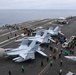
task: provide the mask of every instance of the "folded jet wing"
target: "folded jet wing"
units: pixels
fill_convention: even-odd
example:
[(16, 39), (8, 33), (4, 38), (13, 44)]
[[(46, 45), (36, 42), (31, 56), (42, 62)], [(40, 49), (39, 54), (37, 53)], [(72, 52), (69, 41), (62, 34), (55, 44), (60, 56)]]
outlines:
[(24, 59), (26, 59), (27, 54), (23, 53), (21, 53), (18, 55)]
[(37, 52), (44, 56), (48, 56), (46, 54), (42, 52), (40, 47), (38, 43), (36, 42), (38, 41), (23, 40), (25, 41), (22, 41), (21, 45), (17, 48), (15, 49), (11, 49), (13, 50), (9, 49), (11, 50), (4, 52), (9, 56), (15, 56), (16, 55), (17, 56), (18, 54), (18, 57), (15, 57), (13, 60), (16, 62), (20, 62), (30, 59), (35, 59), (35, 52)]
[(37, 52), (44, 56), (47, 56), (45, 53), (39, 50)]
[(66, 58), (71, 60), (76, 61), (76, 56), (63, 56)]

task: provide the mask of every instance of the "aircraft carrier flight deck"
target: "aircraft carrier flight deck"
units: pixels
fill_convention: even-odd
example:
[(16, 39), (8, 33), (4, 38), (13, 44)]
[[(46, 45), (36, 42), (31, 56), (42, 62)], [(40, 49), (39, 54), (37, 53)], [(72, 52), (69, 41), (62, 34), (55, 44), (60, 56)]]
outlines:
[[(29, 60), (19, 63), (14, 62), (12, 59), (14, 57), (3, 58), (5, 57), (0, 57), (0, 75), (8, 75), (8, 71), (10, 70), (12, 74), (13, 75), (59, 75), (59, 70), (62, 69), (62, 75), (65, 75), (70, 71), (76, 74), (76, 61), (74, 61), (67, 59), (63, 56), (65, 56), (65, 54), (63, 51), (61, 58), (58, 58), (58, 54), (61, 49), (62, 48), (60, 42), (58, 45), (54, 44), (50, 44), (50, 46), (54, 47), (52, 48), (57, 47), (58, 49), (59, 50), (55, 53), (48, 48), (44, 46), (43, 47), (43, 52), (47, 54), (49, 58), (50, 54), (55, 55), (56, 55), (57, 59), (56, 57), (56, 60), (53, 60), (53, 65), (51, 68), (49, 64), (51, 59), (49, 59), (48, 63), (46, 57), (44, 57), (41, 55), (37, 53), (35, 55), (35, 59), (33, 60)], [(65, 24), (61, 23), (60, 24), (55, 22), (57, 20), (55, 19), (43, 19), (34, 21), (30, 21), (22, 23), (16, 24), (18, 27), (24, 26), (23, 27), (30, 29), (30, 28), (32, 29), (36, 29), (38, 27), (43, 27), (45, 29), (49, 29), (47, 28), (51, 27), (55, 28), (56, 26), (60, 26), (62, 33), (64, 33), (64, 36), (68, 38), (69, 39), (72, 35), (76, 36), (76, 17), (72, 17), (74, 18), (69, 18), (67, 19), (68, 23), (69, 24)], [(20, 33), (21, 35), (22, 31), (15, 29), (7, 28), (3, 28), (0, 32), (0, 47), (5, 49), (8, 48), (16, 48), (18, 47), (20, 43), (16, 43), (15, 41), (16, 37), (19, 38), (21, 38)], [(23, 65), (25, 70), (24, 69), (24, 73), (21, 72), (21, 66)], [(76, 55), (76, 45), (74, 48), (74, 52), (75, 51), (73, 55)], [(64, 61), (63, 62), (62, 66), (60, 66), (60, 60)], [(43, 61), (44, 65), (45, 66), (41, 67), (41, 61)], [(68, 54), (71, 55), (73, 54)]]

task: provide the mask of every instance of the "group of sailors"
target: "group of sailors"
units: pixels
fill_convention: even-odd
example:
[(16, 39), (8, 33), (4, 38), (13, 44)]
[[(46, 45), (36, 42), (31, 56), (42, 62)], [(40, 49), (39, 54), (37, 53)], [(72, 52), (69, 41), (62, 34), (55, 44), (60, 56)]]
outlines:
[[(53, 61), (57, 59), (57, 57), (58, 55), (58, 58), (61, 58), (64, 51), (65, 55), (69, 55), (69, 53), (72, 54), (74, 54), (74, 46), (76, 46), (76, 40), (75, 40), (72, 42), (71, 43), (68, 47), (69, 48), (61, 49), (57, 55), (56, 57), (56, 55), (54, 55), (50, 54), (49, 57), (45, 58), (47, 59), (47, 63), (48, 61), (51, 68), (54, 64), (53, 63)], [(55, 38), (56, 41), (56, 45), (58, 45), (58, 43), (62, 43), (61, 44), (65, 42), (66, 42), (66, 37), (64, 35), (63, 37), (59, 36), (61, 37), (57, 36), (56, 40)], [(47, 49), (48, 48), (48, 46), (51, 51), (53, 51), (53, 53), (57, 53), (58, 52), (58, 48), (57, 47), (53, 47), (49, 45), (51, 44), (50, 43), (46, 44)], [(27, 30), (23, 33), (25, 34), (26, 33), (29, 35), (27, 36), (32, 35), (30, 34), (34, 31), (30, 30), (31, 31)], [(59, 75), (62, 75), (62, 67), (59, 71)], [(63, 64), (62, 58), (60, 61), (60, 66), (64, 65)], [(41, 62), (41, 67), (43, 67), (44, 66), (44, 62), (42, 60)], [(21, 70), (22, 68), (22, 72), (24, 72), (24, 66), (22, 64)], [(11, 75), (11, 72), (9, 70), (9, 75)], [(16, 36), (17, 36), (16, 32), (15, 35)], [(9, 34), (12, 35), (12, 33)], [(50, 63), (49, 61), (50, 59)], [(8, 38), (9, 40), (9, 37)], [(49, 46), (50, 46), (51, 47), (49, 47)]]
[[(48, 63), (49, 60), (49, 63), (50, 67), (54, 66), (53, 61), (59, 58), (60, 58), (60, 65), (61, 67), (64, 63), (62, 60), (62, 54), (63, 56), (65, 52), (65, 55), (73, 54), (72, 55), (74, 54), (74, 48), (76, 45), (76, 39), (74, 39), (68, 49), (66, 48), (62, 49), (61, 47), (61, 50), (57, 50), (59, 49), (55, 46), (59, 44), (57, 43), (61, 43), (61, 44), (65, 42), (66, 41), (66, 37), (58, 37), (60, 38), (56, 38), (56, 43), (54, 47), (50, 46), (50, 47), (48, 46), (46, 46), (47, 48), (49, 47), (50, 51), (51, 50), (53, 54), (50, 54), (49, 57), (46, 58)], [(62, 75), (62, 67), (59, 71), (59, 75)], [(44, 63), (45, 62), (41, 61), (41, 67), (45, 66), (44, 65)], [(55, 53), (56, 53), (58, 52), (58, 54), (56, 56)], [(63, 41), (60, 40), (65, 40)], [(49, 43), (48, 45), (50, 45)], [(74, 74), (73, 73), (73, 75), (74, 75)]]

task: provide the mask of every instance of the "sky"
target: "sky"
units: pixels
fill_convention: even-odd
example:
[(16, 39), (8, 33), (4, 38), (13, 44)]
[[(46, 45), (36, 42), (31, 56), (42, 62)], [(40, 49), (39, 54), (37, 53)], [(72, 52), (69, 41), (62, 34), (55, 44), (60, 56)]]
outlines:
[(76, 0), (0, 0), (0, 9), (76, 9)]

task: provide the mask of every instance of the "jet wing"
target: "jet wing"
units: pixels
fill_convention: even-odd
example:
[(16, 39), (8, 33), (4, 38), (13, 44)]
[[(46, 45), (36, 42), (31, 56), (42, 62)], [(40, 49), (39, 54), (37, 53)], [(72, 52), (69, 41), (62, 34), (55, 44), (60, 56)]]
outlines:
[(65, 35), (60, 31), (58, 32), (62, 35)]
[(32, 40), (37, 41), (41, 43), (43, 42), (43, 37), (42, 39), (38, 38), (33, 38), (28, 40)]
[(34, 39), (39, 37), (27, 37), (27, 39)]
[(26, 45), (21, 45), (21, 47), (20, 45), (18, 49), (25, 49), (25, 50), (29, 47)]
[(48, 33), (52, 35), (54, 35), (54, 31), (52, 30), (48, 30)]
[(6, 49), (4, 50), (6, 51), (11, 50), (15, 48), (8, 48)]
[(35, 40), (35, 41), (39, 39), (37, 38), (33, 37), (35, 38), (28, 38), (28, 40)]
[(39, 50), (37, 52), (44, 56), (47, 56), (45, 53)]
[(20, 53), (19, 56), (25, 59), (27, 55), (28, 54)]
[(55, 43), (57, 41), (53, 40), (50, 36), (49, 39), (50, 40)]
[(76, 61), (76, 56), (63, 56), (66, 58), (71, 60)]
[(14, 41), (16, 42), (20, 42), (24, 40), (24, 38), (20, 39)]
[(24, 37), (24, 38), (16, 40), (14, 41), (17, 42), (21, 42), (26, 39), (26, 40), (38, 38), (39, 37)]

